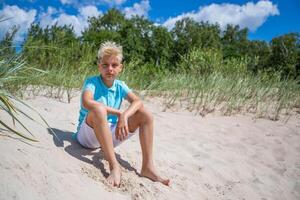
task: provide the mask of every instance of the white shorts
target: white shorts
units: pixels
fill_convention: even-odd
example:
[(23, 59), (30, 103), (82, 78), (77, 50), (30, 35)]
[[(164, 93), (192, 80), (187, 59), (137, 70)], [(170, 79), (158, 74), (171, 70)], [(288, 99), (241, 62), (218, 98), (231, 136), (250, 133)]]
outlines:
[[(98, 141), (94, 132), (93, 128), (89, 126), (86, 122), (86, 119), (84, 119), (79, 130), (77, 134), (77, 139), (79, 143), (83, 146), (87, 148), (91, 148), (92, 149), (101, 147)], [(116, 139), (115, 134), (116, 124), (109, 123), (109, 127), (112, 134), (113, 142), (113, 146), (115, 147), (119, 145), (121, 143), (132, 136), (134, 134), (130, 133), (128, 135), (126, 139), (122, 141)]]

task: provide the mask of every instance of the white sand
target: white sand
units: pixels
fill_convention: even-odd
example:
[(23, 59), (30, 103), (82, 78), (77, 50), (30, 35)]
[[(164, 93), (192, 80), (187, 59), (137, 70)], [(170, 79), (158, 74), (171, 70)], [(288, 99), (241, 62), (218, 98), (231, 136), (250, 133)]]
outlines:
[[(7, 132), (0, 130), (0, 200), (19, 199), (64, 199), (186, 199), (227, 199), (292, 200), (300, 199), (300, 123), (299, 116), (294, 116), (286, 123), (260, 119), (253, 120), (250, 116), (216, 116), (212, 114), (204, 118), (185, 111), (171, 112), (162, 112), (159, 102), (152, 100), (145, 102), (147, 108), (153, 112), (155, 123), (155, 137), (154, 152), (156, 166), (162, 175), (171, 179), (170, 187), (137, 176), (141, 166), (141, 153), (139, 145), (138, 134), (115, 149), (122, 166), (122, 182), (120, 188), (114, 188), (106, 184), (105, 179), (108, 167), (107, 162), (103, 160), (103, 155), (97, 150), (92, 151), (84, 149), (71, 139), (71, 134), (76, 128), (79, 105), (79, 97), (74, 98), (70, 104), (43, 97), (37, 97), (26, 102), (33, 106), (46, 118), (50, 125), (56, 132), (59, 140), (49, 134), (45, 126), (25, 120), (39, 142), (35, 143), (11, 138), (6, 136)], [(12, 121), (1, 111), (1, 120)]]

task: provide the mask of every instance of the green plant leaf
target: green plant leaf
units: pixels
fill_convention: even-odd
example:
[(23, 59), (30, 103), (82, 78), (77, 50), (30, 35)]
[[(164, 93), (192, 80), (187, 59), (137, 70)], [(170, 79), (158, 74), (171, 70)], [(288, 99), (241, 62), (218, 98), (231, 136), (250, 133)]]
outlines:
[(28, 137), (25, 135), (15, 130), (7, 125), (1, 120), (0, 121), (1, 126), (2, 125), (10, 131), (21, 137), (22, 137), (26, 139), (34, 142), (38, 142), (39, 141), (33, 138)]

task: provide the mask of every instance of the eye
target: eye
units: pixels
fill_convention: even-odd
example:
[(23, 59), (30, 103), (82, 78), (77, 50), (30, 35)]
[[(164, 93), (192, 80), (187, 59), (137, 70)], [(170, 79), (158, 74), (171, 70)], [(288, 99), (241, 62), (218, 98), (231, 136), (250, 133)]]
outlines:
[(111, 66), (114, 68), (118, 67), (118, 65), (119, 64), (115, 63)]

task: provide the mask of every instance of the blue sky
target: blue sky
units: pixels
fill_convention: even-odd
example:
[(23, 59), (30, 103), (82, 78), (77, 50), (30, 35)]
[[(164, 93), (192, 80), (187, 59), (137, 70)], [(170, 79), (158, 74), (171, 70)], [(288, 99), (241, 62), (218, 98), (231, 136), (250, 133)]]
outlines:
[(59, 25), (72, 24), (77, 35), (80, 35), (87, 25), (87, 17), (101, 15), (106, 12), (109, 8), (115, 7), (122, 11), (128, 19), (134, 15), (139, 15), (147, 18), (156, 23), (171, 29), (177, 21), (185, 17), (190, 17), (197, 21), (207, 21), (211, 23), (218, 23), (222, 29), (229, 23), (238, 25), (241, 27), (247, 27), (250, 31), (248, 38), (269, 41), (274, 37), (290, 32), (300, 32), (300, 23), (296, 20), (300, 21), (300, 0), (260, 0), (252, 1), (230, 0), (166, 0), (87, 0), (83, 1), (77, 0), (54, 0), (50, 1), (40, 0), (0, 0), (0, 16), (11, 17), (11, 19), (0, 23), (0, 40), (7, 30), (13, 25), (18, 25), (20, 28), (15, 41), (20, 44), (24, 39), (28, 28), (32, 22), (38, 22), (44, 27), (51, 25), (57, 22)]

